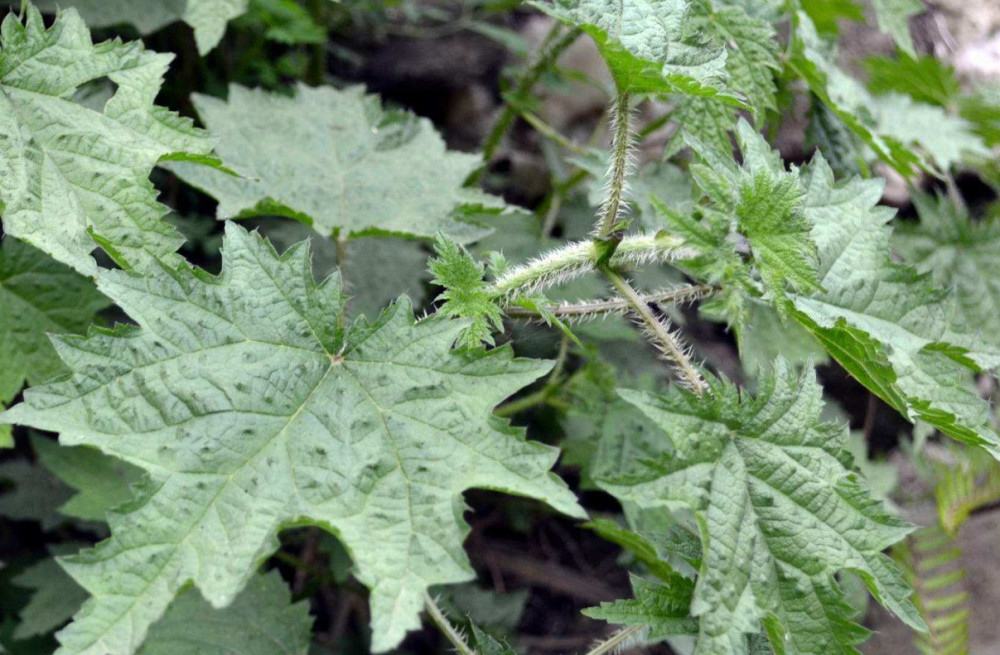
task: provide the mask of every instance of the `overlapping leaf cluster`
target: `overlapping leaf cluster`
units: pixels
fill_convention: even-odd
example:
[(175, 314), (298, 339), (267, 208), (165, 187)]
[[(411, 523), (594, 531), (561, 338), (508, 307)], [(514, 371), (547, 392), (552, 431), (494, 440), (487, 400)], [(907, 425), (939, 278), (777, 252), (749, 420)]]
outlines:
[[(551, 471), (561, 451), (531, 440), (493, 412), (496, 406), (552, 370), (543, 387), (505, 408), (548, 404), (565, 432), (563, 465), (581, 469), (581, 486), (615, 495), (625, 514), (587, 524), (597, 535), (627, 550), (634, 597), (587, 610), (586, 615), (628, 627), (600, 647), (692, 634), (697, 655), (855, 653), (865, 637), (837, 579), (844, 570), (857, 574), (877, 600), (917, 630), (925, 628), (901, 576), (883, 551), (912, 531), (869, 494), (846, 449), (847, 428), (821, 421), (821, 390), (808, 363), (827, 356), (908, 419), (1000, 456), (993, 412), (972, 381), (1000, 364), (997, 223), (973, 220), (957, 199), (916, 197), (921, 222), (892, 231), (893, 211), (879, 204), (883, 184), (868, 177), (879, 160), (913, 179), (974, 164), (987, 174), (1000, 119), (987, 90), (966, 93), (948, 68), (915, 54), (905, 21), (918, 9), (913, 0), (873, 1), (877, 23), (902, 49), (898, 59), (870, 61), (867, 87), (836, 66), (837, 20), (860, 18), (853, 3), (692, 0), (540, 0), (532, 5), (595, 42), (613, 78), (612, 151), (584, 150), (580, 179), (610, 164), (592, 233), (554, 213), (566, 238), (548, 238), (552, 226), (469, 184), (484, 164), (478, 155), (450, 151), (429, 120), (384, 105), (361, 87), (298, 86), (277, 94), (230, 84), (226, 100), (197, 94), (190, 99), (205, 129), (155, 103), (171, 58), (119, 40), (94, 45), (87, 27), (129, 23), (145, 34), (178, 19), (191, 25), (202, 54), (219, 43), (227, 22), (247, 10), (247, 0), (105, 3), (75, 0), (47, 26), (38, 7), (6, 16), (0, 36), (0, 219), (0, 445), (10, 445), (10, 424), (58, 433), (59, 441), (23, 432), (38, 465), (14, 457), (0, 465), (0, 515), (54, 532), (72, 523), (75, 534), (109, 537), (91, 548), (73, 544), (23, 570), (13, 584), (34, 591), (12, 636), (21, 641), (59, 631), (60, 655), (169, 655), (194, 650), (307, 653), (312, 621), (276, 572), (260, 573), (287, 527), (314, 526), (342, 545), (352, 574), (369, 592), (372, 650), (390, 651), (417, 627), (431, 588), (475, 577), (464, 550), (463, 492), (478, 487), (533, 498), (572, 518), (587, 515), (567, 485)], [(149, 176), (158, 164), (218, 201), (217, 219), (254, 219), (269, 239), (227, 221), (218, 276), (189, 264)], [(675, 304), (706, 298), (700, 312), (731, 327), (757, 391), (752, 395), (707, 370), (684, 341)], [(809, 164), (789, 168), (760, 132), (786, 112), (798, 77), (809, 91), (811, 139), (821, 147)], [(672, 129), (661, 162), (650, 163), (629, 192), (635, 136), (631, 109), (645, 98), (669, 101)], [(496, 336), (521, 317), (562, 329), (558, 363), (518, 358)], [(683, 379), (662, 393), (663, 377), (637, 337), (589, 340), (573, 321), (627, 314)], [(324, 45), (324, 30), (311, 18), (286, 34), (269, 22), (270, 39)], [(469, 642), (484, 654), (514, 650), (469, 618)], [(614, 371), (604, 345), (617, 340), (648, 368)], [(442, 291), (420, 321), (401, 288), (422, 299), (427, 281)], [(128, 324), (107, 328), (101, 312), (114, 305)], [(204, 252), (220, 250), (208, 228), (197, 237)], [(568, 285), (589, 297), (560, 304)], [(110, 80), (104, 103), (87, 95)]]

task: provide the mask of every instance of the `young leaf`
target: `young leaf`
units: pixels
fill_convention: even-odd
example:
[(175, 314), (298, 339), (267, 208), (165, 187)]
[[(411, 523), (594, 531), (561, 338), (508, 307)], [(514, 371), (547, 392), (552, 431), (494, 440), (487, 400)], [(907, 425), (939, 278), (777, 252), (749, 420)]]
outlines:
[(847, 468), (850, 457), (843, 452), (847, 428), (820, 422), (821, 390), (811, 371), (797, 379), (781, 359), (772, 373), (762, 377), (757, 397), (752, 399), (728, 382), (712, 381), (712, 395), (697, 397), (675, 386), (664, 396), (623, 390), (622, 396), (647, 414), (673, 443), (676, 453), (647, 463), (645, 472), (627, 478), (603, 481), (602, 486), (621, 500), (645, 507), (691, 508), (702, 527), (704, 556), (690, 609), (699, 622), (698, 655), (743, 653), (746, 634), (758, 633), (762, 622), (776, 653), (859, 652), (854, 648), (868, 633), (853, 622), (834, 575), (839, 569), (857, 570), (875, 597), (910, 625), (922, 630), (923, 623), (908, 598), (909, 590), (883, 550), (909, 533), (912, 527), (886, 514)]
[(812, 237), (819, 249), (819, 280), (824, 292), (792, 295), (796, 318), (820, 340), (834, 357), (860, 381), (910, 419), (921, 418), (956, 439), (985, 447), (1000, 457), (1000, 437), (992, 426), (989, 407), (972, 386), (970, 368), (996, 366), (997, 348), (971, 334), (959, 333), (948, 294), (912, 269), (890, 261), (888, 223), (894, 214), (889, 208), (876, 206), (883, 190), (880, 181), (854, 179), (835, 185), (832, 171), (819, 154), (803, 173), (807, 192), (803, 211), (813, 226)]
[[(167, 210), (159, 204), (147, 175), (161, 158), (191, 158), (204, 162), (212, 143), (186, 119), (153, 104), (172, 56), (147, 52), (140, 43), (110, 42), (93, 46), (88, 30), (75, 10), (65, 10), (47, 30), (38, 10), (29, 5), (24, 25), (13, 12), (4, 18), (0, 40), (0, 193), (0, 209), (5, 233), (26, 241), (87, 276), (97, 271), (90, 252), (99, 245), (124, 268), (146, 269), (160, 257), (178, 261), (175, 251), (183, 241), (176, 231), (161, 219)], [(105, 76), (119, 87), (100, 113), (73, 102), (72, 97), (81, 85)]]
[(11, 237), (5, 237), (0, 244), (0, 368), (0, 402), (11, 400), (25, 383), (38, 384), (65, 370), (48, 338), (48, 333), (81, 333), (90, 325), (96, 313), (111, 304), (97, 290), (93, 282), (31, 247)]
[(593, 38), (608, 64), (620, 92), (673, 93), (696, 96), (717, 97), (738, 106), (742, 103), (724, 86), (726, 55), (725, 47), (708, 44), (694, 32), (688, 0), (578, 0), (538, 0), (530, 4), (566, 23), (580, 27)]
[(611, 624), (648, 626), (647, 639), (652, 642), (676, 635), (693, 635), (698, 633), (699, 627), (698, 620), (691, 617), (691, 606), (695, 583), (674, 572), (666, 582), (650, 581), (634, 575), (630, 576), (634, 598), (601, 603), (599, 607), (584, 609), (582, 613), (592, 618), (604, 620)]
[(113, 538), (63, 563), (70, 574), (94, 596), (70, 626), (60, 633), (61, 654), (135, 653), (147, 631), (187, 582), (193, 582), (216, 608), (230, 604), (259, 563), (277, 547), (276, 532), (290, 524), (316, 523), (338, 535), (355, 561), (355, 576), (371, 589), (373, 648), (380, 652), (394, 647), (409, 629), (417, 628), (427, 586), (471, 579), (472, 573), (460, 544), (468, 529), (457, 511), (462, 491), (475, 486), (537, 498), (576, 517), (583, 514), (569, 490), (550, 472), (556, 450), (524, 440), (523, 434), (490, 414), (493, 406), (546, 372), (550, 364), (513, 359), (510, 349), (454, 352), (449, 348), (468, 324), (437, 318), (415, 323), (405, 297), (371, 324), (362, 318), (347, 330), (339, 325), (343, 299), (337, 274), (318, 285), (312, 280), (307, 247), (293, 247), (280, 258), (266, 241), (228, 223), (222, 273), (217, 278), (185, 265), (175, 270), (165, 265), (145, 277), (118, 271), (101, 271), (97, 285), (140, 325), (56, 340), (63, 360), (74, 373), (66, 380), (29, 390), (23, 403), (7, 411), (2, 419), (60, 432), (63, 445), (86, 444), (147, 470), (150, 479), (133, 502), (109, 516)]
[[(34, 0), (35, 5), (44, 13), (56, 13), (58, 9), (75, 8), (90, 27), (95, 28), (126, 24), (134, 25), (142, 35), (149, 34), (177, 20), (182, 20), (193, 28), (198, 51), (202, 56), (213, 50), (223, 37), (228, 21), (243, 14), (247, 10), (248, 0)], [(9, 0), (8, 5), (17, 6), (20, 0)]]
[(503, 316), (495, 297), (484, 280), (485, 267), (474, 259), (462, 246), (444, 237), (439, 237), (435, 244), (436, 258), (429, 260), (429, 268), (434, 277), (431, 282), (446, 288), (438, 297), (444, 301), (439, 311), (446, 316), (469, 319), (469, 326), (459, 339), (458, 344), (463, 347), (470, 348), (478, 347), (482, 342), (494, 346), (493, 331), (503, 331)]
[(194, 95), (195, 108), (219, 144), (217, 150), (226, 164), (244, 177), (239, 177), (188, 163), (173, 163), (166, 166), (186, 181), (219, 200), (218, 219), (265, 215), (282, 215), (309, 223), (324, 236), (375, 233), (390, 233), (431, 238), (439, 232), (463, 242), (485, 235), (489, 230), (463, 219), (463, 212), (475, 207), (501, 208), (502, 201), (477, 189), (463, 187), (464, 181), (481, 163), (478, 156), (449, 151), (429, 121), (404, 112), (384, 112), (376, 96), (366, 95), (360, 86), (345, 89), (297, 87), (294, 98), (231, 85), (228, 102), (206, 96)]

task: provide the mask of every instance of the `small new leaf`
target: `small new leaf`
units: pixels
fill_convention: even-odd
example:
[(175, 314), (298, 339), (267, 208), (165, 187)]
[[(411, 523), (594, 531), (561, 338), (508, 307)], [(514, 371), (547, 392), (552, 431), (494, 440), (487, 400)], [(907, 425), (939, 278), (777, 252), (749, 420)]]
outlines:
[(648, 627), (647, 639), (652, 642), (676, 635), (694, 635), (698, 633), (699, 625), (698, 620), (691, 617), (691, 604), (696, 583), (674, 572), (667, 581), (651, 581), (634, 575), (630, 576), (634, 598), (601, 603), (600, 607), (584, 609), (582, 613), (587, 616), (619, 625), (639, 625)]
[(438, 312), (445, 316), (469, 319), (471, 323), (458, 340), (459, 346), (469, 348), (477, 347), (482, 343), (494, 346), (493, 331), (503, 331), (503, 315), (493, 293), (483, 279), (485, 267), (471, 256), (464, 247), (440, 235), (435, 244), (436, 257), (429, 261), (429, 268), (434, 277), (432, 283), (446, 288), (439, 296), (443, 303)]

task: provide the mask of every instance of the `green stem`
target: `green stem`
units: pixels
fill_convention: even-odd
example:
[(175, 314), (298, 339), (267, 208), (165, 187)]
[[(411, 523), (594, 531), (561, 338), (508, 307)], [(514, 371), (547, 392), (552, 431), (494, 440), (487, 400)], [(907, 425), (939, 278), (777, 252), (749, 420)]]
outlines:
[[(575, 27), (563, 33), (563, 24), (556, 22), (545, 38), (534, 59), (515, 81), (513, 88), (508, 97), (519, 103), (528, 95), (547, 69), (551, 67), (562, 53), (581, 35), (581, 30)], [(512, 125), (517, 113), (515, 106), (508, 100), (504, 105), (485, 140), (482, 153), (485, 164), (490, 161)], [(485, 171), (485, 165), (473, 174), (473, 181), (480, 181)]]
[(612, 161), (608, 173), (606, 198), (602, 206), (595, 235), (598, 240), (606, 240), (618, 225), (625, 209), (623, 202), (626, 188), (626, 177), (631, 167), (633, 134), (630, 107), (631, 98), (629, 92), (619, 92), (615, 99), (611, 111), (611, 120), (614, 132), (612, 144)]
[(435, 601), (430, 595), (425, 593), (425, 607), (432, 620), (460, 655), (479, 655), (476, 651), (467, 644), (462, 636), (449, 621)]
[(587, 154), (585, 149), (578, 145), (570, 141), (555, 129), (535, 114), (526, 110), (519, 113), (520, 117), (524, 120), (542, 135), (563, 148), (581, 157)]
[[(307, 79), (312, 86), (318, 86), (323, 84), (326, 65), (326, 38), (322, 42), (314, 44), (310, 50), (309, 63), (307, 73)], [(309, 7), (310, 13), (316, 23), (326, 30), (326, 7), (329, 0), (310, 0)]]
[[(595, 269), (602, 255), (602, 249), (592, 240), (571, 243), (548, 252), (536, 259), (510, 270), (495, 281), (491, 287), (493, 294), (504, 296), (512, 300), (517, 296), (565, 283)], [(695, 257), (697, 253), (686, 247), (684, 240), (678, 237), (651, 232), (624, 236), (608, 263), (613, 267), (618, 267), (667, 262)]]
[(621, 274), (607, 267), (601, 267), (604, 275), (629, 304), (634, 315), (654, 344), (673, 365), (685, 387), (701, 396), (708, 390), (708, 386), (689, 358), (687, 349), (670, 330), (668, 322), (654, 315), (649, 306), (643, 302), (643, 298), (638, 294)]
[[(629, 311), (633, 305), (625, 298), (612, 298), (602, 300), (563, 304), (548, 308), (549, 314), (562, 319), (590, 319)], [(702, 298), (716, 291), (716, 286), (699, 284), (670, 289), (638, 296), (644, 305), (653, 304), (665, 304), (691, 301)], [(527, 308), (514, 305), (505, 310), (507, 316), (514, 318), (525, 318), (529, 319), (542, 318), (541, 314)]]
[(588, 655), (604, 655), (608, 653), (618, 652), (618, 649), (624, 644), (641, 633), (646, 626), (634, 625), (618, 631), (606, 640), (598, 644), (585, 654)]

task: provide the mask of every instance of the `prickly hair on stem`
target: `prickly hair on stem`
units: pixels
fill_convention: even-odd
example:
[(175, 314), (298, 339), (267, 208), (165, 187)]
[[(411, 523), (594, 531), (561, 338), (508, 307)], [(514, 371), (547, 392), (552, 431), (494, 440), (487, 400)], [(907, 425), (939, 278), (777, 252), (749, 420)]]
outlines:
[[(533, 293), (569, 282), (595, 269), (600, 258), (600, 251), (593, 241), (587, 240), (568, 244), (550, 251), (520, 266), (508, 270), (493, 283), (491, 290), (498, 295), (510, 298), (527, 293)], [(608, 263), (615, 268), (667, 262), (697, 257), (698, 252), (686, 246), (682, 238), (649, 232), (624, 237)]]
[(645, 645), (648, 631), (648, 626), (638, 625), (633, 625), (617, 631), (607, 639), (595, 645), (586, 655), (618, 655), (630, 649)]
[(635, 155), (632, 111), (630, 93), (624, 92), (618, 94), (612, 104), (609, 114), (613, 137), (611, 159), (605, 178), (604, 199), (600, 208), (599, 215), (593, 236), (598, 239), (606, 239), (612, 232), (627, 216), (629, 208), (625, 199), (629, 190), (629, 177), (635, 170)]
[[(610, 316), (627, 314), (632, 308), (628, 300), (620, 297), (594, 300), (580, 300), (576, 302), (565, 302), (547, 308), (550, 315), (559, 318), (568, 323), (577, 323), (590, 320), (606, 318)], [(644, 303), (680, 305), (692, 302), (702, 298), (716, 290), (712, 285), (691, 284), (658, 291), (640, 296)], [(511, 317), (544, 320), (542, 315), (530, 309), (513, 306), (507, 309), (506, 314)]]

